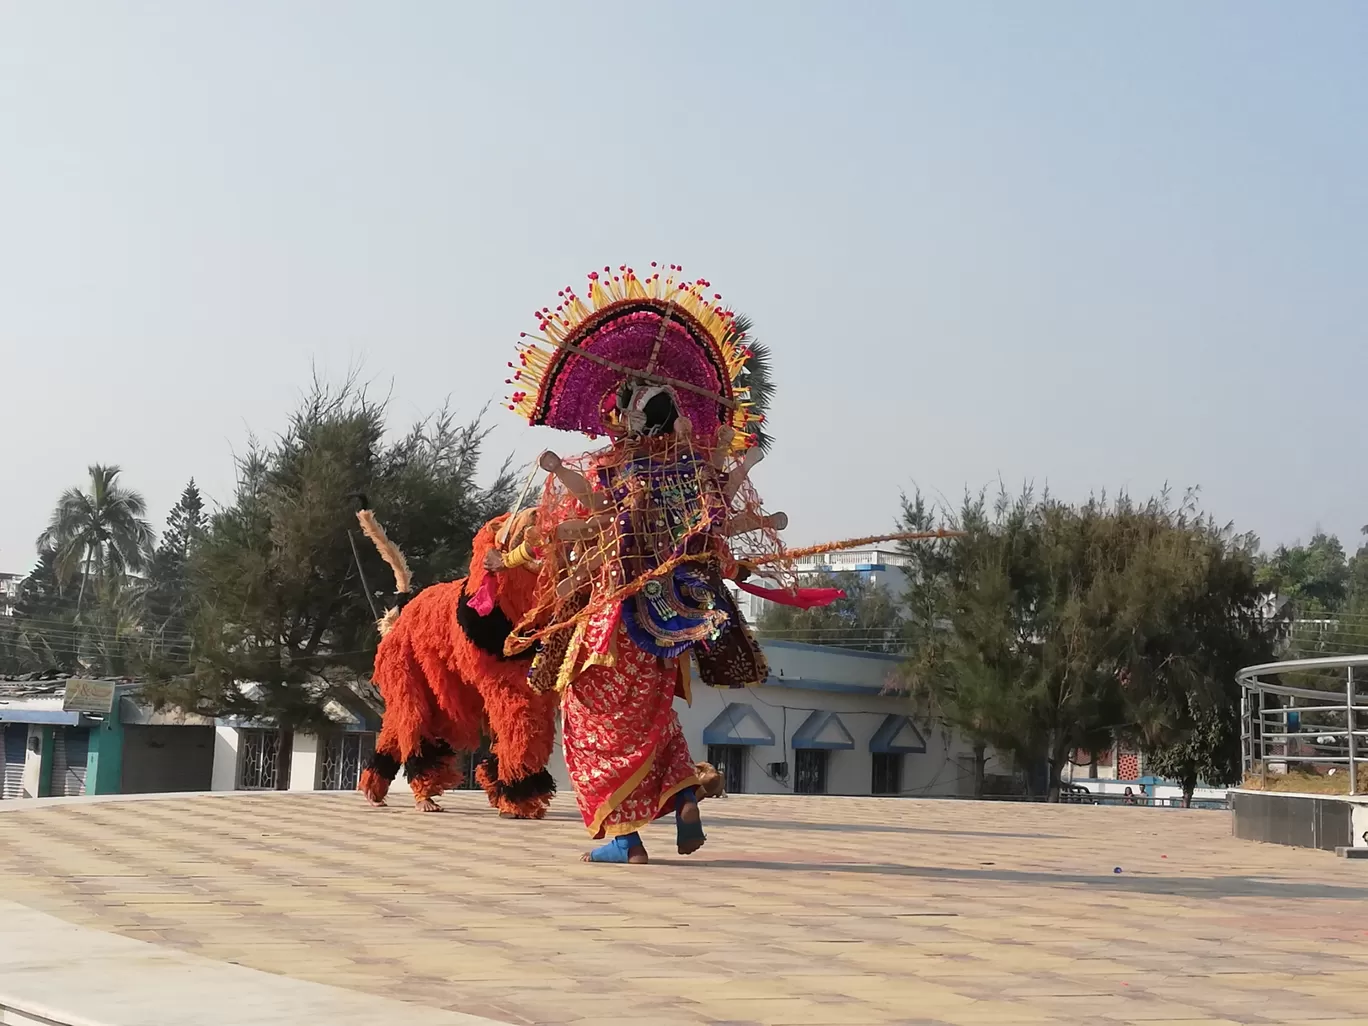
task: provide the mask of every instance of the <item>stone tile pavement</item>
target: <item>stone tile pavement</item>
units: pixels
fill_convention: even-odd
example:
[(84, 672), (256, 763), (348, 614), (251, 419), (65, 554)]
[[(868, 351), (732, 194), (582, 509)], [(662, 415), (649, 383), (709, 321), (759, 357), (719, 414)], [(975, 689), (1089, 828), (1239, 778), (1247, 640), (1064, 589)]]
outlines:
[(663, 824), (646, 835), (658, 862), (646, 867), (582, 865), (575, 856), (588, 845), (567, 798), (544, 823), (501, 822), (475, 793), (453, 796), (445, 815), (369, 809), (355, 794), (271, 794), (32, 806), (0, 816), (0, 896), (74, 923), (265, 971), (515, 1024), (650, 1024), (654, 1026), (824, 1024), (1037, 1024), (1179, 1026), (1278, 1023), (1368, 1026), (1368, 865), (1320, 853), (1235, 841), (1227, 814), (1159, 809), (737, 795), (703, 805), (710, 843), (692, 859), (676, 857)]

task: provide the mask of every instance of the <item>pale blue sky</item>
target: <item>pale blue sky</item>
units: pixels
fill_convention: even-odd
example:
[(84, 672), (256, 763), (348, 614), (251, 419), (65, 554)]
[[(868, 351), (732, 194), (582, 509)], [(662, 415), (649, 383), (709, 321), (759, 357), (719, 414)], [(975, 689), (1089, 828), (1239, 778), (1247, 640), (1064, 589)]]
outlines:
[[(534, 310), (596, 265), (671, 260), (711, 280), (773, 346), (780, 385), (774, 455), (755, 474), (771, 508), (788, 510), (796, 543), (888, 528), (901, 490), (917, 484), (936, 495), (1029, 477), (1065, 496), (1199, 484), (1210, 509), (1273, 542), (1335, 529), (1352, 545), (1368, 513), (1361, 383), (1368, 365), (1368, 6), (1357, 3), (715, 3), (614, 5), (506, 3), (47, 3), (0, 2), (0, 377), (9, 445), (0, 456), (0, 569), (24, 570), (55, 497), (94, 461), (120, 463), (160, 517), (192, 474), (215, 500), (230, 496), (233, 450), (277, 430), (316, 365), (335, 378), (357, 363), (392, 399), (396, 426), (450, 398), (464, 412), (503, 395), (504, 363)], [(529, 457), (553, 439), (496, 407), (491, 453)]]

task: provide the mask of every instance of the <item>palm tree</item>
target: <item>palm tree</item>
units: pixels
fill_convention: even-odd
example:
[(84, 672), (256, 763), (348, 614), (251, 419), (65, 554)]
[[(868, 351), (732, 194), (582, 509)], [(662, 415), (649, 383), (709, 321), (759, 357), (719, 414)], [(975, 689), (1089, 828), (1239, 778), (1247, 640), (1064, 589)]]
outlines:
[(54, 553), (59, 581), (68, 582), (78, 573), (82, 576), (77, 605), (78, 611), (88, 582), (93, 577), (120, 582), (126, 575), (140, 573), (146, 568), (154, 538), (152, 530), (145, 519), (146, 503), (142, 495), (119, 484), (120, 467), (97, 465), (89, 466), (90, 482), (89, 494), (73, 487), (62, 494), (47, 528), (37, 541), (40, 550)]
[[(771, 356), (768, 346), (751, 338), (753, 323), (750, 317), (739, 313), (733, 320), (733, 331), (735, 339), (749, 348), (752, 354), (745, 368), (734, 383), (735, 387), (748, 389), (752, 412), (767, 418), (774, 395), (775, 385), (773, 380)], [(768, 454), (774, 438), (769, 433), (767, 420), (761, 420), (752, 432), (762, 453)]]

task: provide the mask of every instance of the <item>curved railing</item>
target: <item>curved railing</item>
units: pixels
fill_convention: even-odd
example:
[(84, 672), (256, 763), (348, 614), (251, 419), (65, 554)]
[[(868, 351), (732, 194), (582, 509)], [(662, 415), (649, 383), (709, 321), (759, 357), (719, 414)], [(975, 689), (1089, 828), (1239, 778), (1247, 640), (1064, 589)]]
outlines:
[[(1368, 791), (1368, 697), (1361, 693), (1368, 682), (1368, 655), (1289, 660), (1246, 667), (1236, 675), (1242, 689), (1242, 749), (1246, 774), (1256, 774), (1266, 788), (1269, 776), (1300, 769), (1324, 778), (1344, 771), (1349, 796)], [(1267, 679), (1291, 674), (1311, 675), (1315, 686), (1303, 687), (1277, 683)], [(1335, 786), (1328, 793), (1345, 793)]]

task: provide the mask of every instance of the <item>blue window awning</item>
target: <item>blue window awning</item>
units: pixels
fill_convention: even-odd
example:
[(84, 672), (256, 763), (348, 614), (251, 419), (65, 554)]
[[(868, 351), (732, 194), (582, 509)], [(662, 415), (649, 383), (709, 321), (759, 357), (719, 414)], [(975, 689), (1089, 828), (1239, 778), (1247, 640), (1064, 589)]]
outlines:
[(813, 711), (793, 735), (792, 746), (795, 750), (810, 749), (833, 750), (852, 750), (855, 746), (853, 737), (835, 712), (825, 711)]
[(93, 722), (79, 712), (56, 709), (44, 709), (0, 707), (0, 722), (46, 725), (88, 726)]
[(870, 741), (869, 749), (872, 753), (889, 754), (922, 754), (926, 752), (926, 743), (920, 732), (910, 718), (904, 715), (890, 714), (885, 719)]
[(727, 745), (770, 746), (775, 744), (775, 734), (749, 703), (729, 703), (724, 709), (704, 730), (704, 743), (710, 745)]

